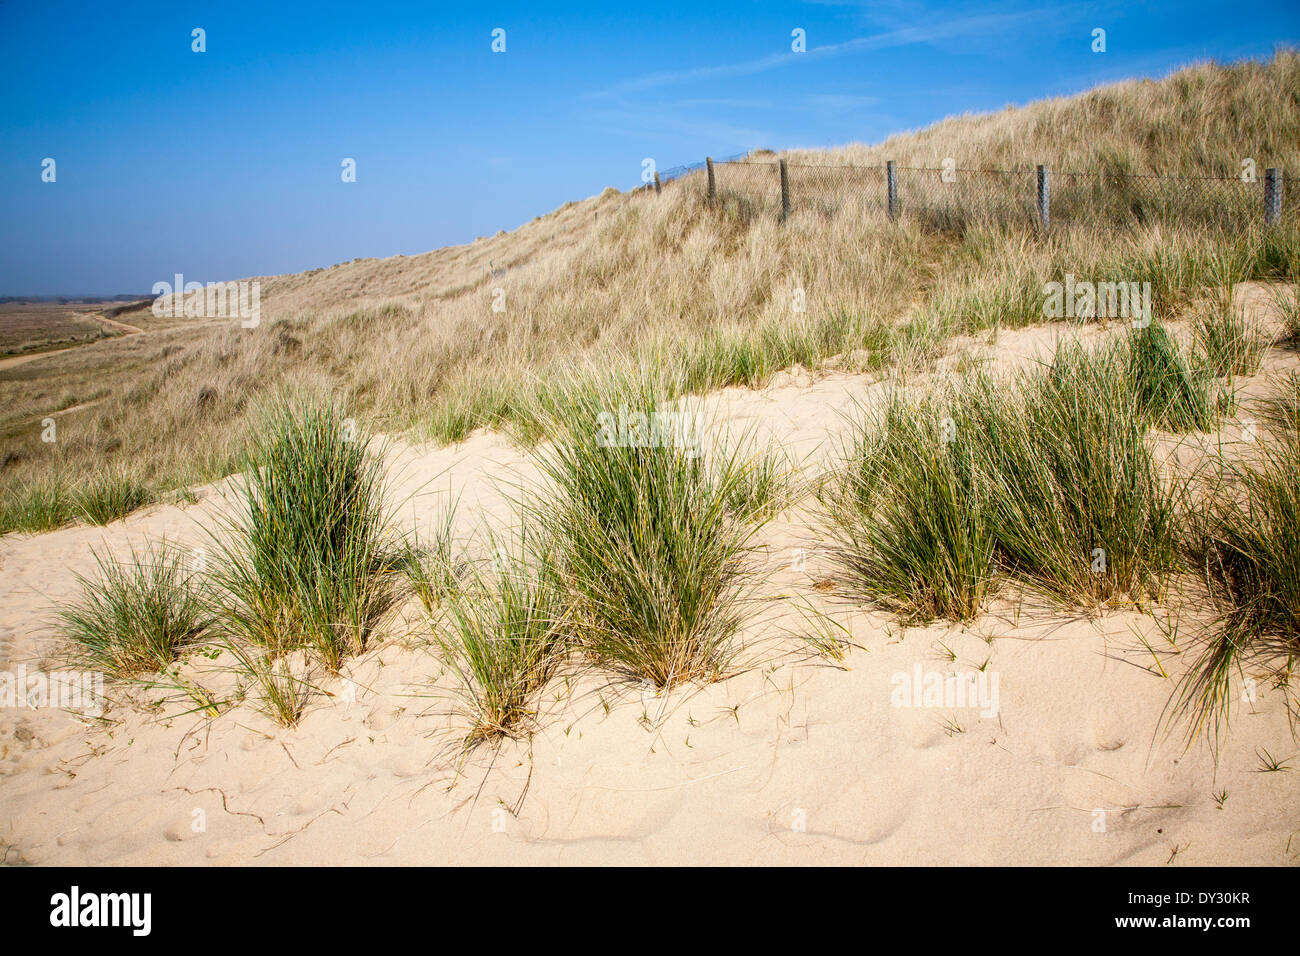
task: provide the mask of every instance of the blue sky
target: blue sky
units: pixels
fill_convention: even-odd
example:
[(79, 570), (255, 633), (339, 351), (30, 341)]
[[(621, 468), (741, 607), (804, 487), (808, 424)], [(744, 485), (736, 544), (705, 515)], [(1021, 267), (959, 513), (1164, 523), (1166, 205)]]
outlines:
[[(0, 0), (0, 295), (144, 292), (178, 272), (198, 282), (304, 270), (349, 259), (417, 253), (515, 227), (572, 199), (638, 184), (645, 156), (664, 168), (761, 146), (776, 148), (869, 142), (958, 113), (995, 109), (1131, 76), (1159, 76), (1195, 60), (1269, 57), (1278, 43), (1300, 43), (1300, 6), (1292, 2), (1128, 4), (738, 2), (617, 4), (329, 2), (91, 4)], [(356, 183), (341, 182), (342, 159), (356, 159)], [(1090, 51), (1095, 27), (1107, 30), (1105, 54)], [(805, 30), (807, 53), (791, 52), (793, 29)], [(206, 30), (206, 53), (190, 50), (195, 27)], [(491, 31), (506, 30), (506, 53), (493, 53)], [(45, 157), (56, 161), (56, 182), (40, 179)]]

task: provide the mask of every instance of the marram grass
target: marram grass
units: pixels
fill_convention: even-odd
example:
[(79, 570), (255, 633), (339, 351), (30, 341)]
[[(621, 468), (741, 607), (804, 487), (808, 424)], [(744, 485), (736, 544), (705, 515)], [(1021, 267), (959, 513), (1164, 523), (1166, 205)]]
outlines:
[(120, 562), (96, 552), (97, 575), (90, 578), (77, 575), (82, 596), (59, 612), (59, 629), (77, 666), (102, 672), (114, 679), (129, 679), (167, 670), (181, 652), (199, 642), (212, 625), (206, 604), (192, 586), (182, 554), (164, 542), (142, 552), (131, 551), (128, 558)]
[(110, 468), (94, 472), (81, 484), (73, 490), (71, 497), (72, 509), (77, 516), (92, 524), (105, 525), (122, 518), (150, 501), (150, 494), (147, 486), (127, 468)]
[[(1131, 330), (1127, 341), (1128, 377), (1137, 407), (1153, 425), (1173, 432), (1210, 431), (1217, 421), (1219, 406), (1210, 368), (1193, 366), (1170, 334), (1157, 319), (1145, 327)], [(1116, 396), (1106, 394), (1108, 401)]]
[(1060, 346), (1050, 366), (1001, 381), (978, 375), (952, 384), (947, 406), (932, 397), (909, 398), (897, 392), (857, 421), (844, 460), (822, 490), (844, 588), (911, 620), (968, 619), (978, 615), (1001, 577), (1011, 577), (1063, 604), (1087, 606), (1147, 601), (1161, 594), (1163, 577), (1178, 566), (1177, 513), (1182, 488), (1163, 479), (1148, 444), (1149, 407), (1135, 398), (1142, 369), (1124, 348), (1089, 349), (1068, 342)]
[(444, 606), (447, 599), (459, 586), (457, 561), (453, 553), (452, 527), (456, 510), (456, 502), (452, 502), (444, 512), (427, 542), (421, 543), (419, 536), (414, 532), (404, 538), (393, 562), (393, 569), (405, 576), (409, 589), (418, 599), (428, 614), (433, 615)]
[(1252, 375), (1257, 372), (1272, 341), (1256, 321), (1247, 318), (1243, 308), (1234, 304), (1229, 289), (1215, 296), (1192, 313), (1192, 323), (1194, 339), (1208, 371), (1216, 377), (1227, 378)]
[(58, 475), (34, 478), (10, 490), (0, 503), (0, 535), (14, 532), (39, 533), (54, 530), (67, 524), (74, 519), (74, 509), (66, 485)]
[(330, 400), (284, 400), (267, 408), (245, 454), (243, 473), (237, 483), (240, 508), (217, 536), (212, 578), (224, 611), (224, 625), (234, 636), (275, 656), (305, 649), (333, 672), (345, 657), (363, 651), (378, 622), (398, 598), (400, 577), (394, 569), (399, 545), (386, 504), (382, 460), (370, 447), (369, 437)]
[(444, 593), (445, 616), (433, 629), (434, 645), (456, 678), (458, 698), (471, 726), (466, 745), (489, 739), (519, 735), (534, 727), (540, 694), (566, 653), (565, 604), (550, 553), (544, 549), (535, 554), (510, 556), (502, 549), (496, 551), (491, 573), (474, 567), (459, 586)]
[(1143, 602), (1160, 594), (1163, 576), (1177, 566), (1176, 514), (1181, 490), (1163, 480), (1146, 436), (1150, 419), (1144, 406), (1134, 398), (1137, 369), (1121, 349), (1094, 349), (1063, 343), (1047, 370), (1023, 376), (1002, 411), (987, 391), (982, 450), (986, 471), (996, 483), (998, 549), (1009, 571), (1061, 602), (1088, 606), (1116, 602)]
[[(593, 378), (577, 381), (544, 424), (550, 442), (539, 446), (534, 456), (547, 485), (530, 503), (530, 516), (554, 544), (557, 570), (583, 651), (625, 677), (663, 687), (686, 681), (715, 679), (725, 672), (734, 655), (744, 612), (741, 574), (754, 533), (764, 520), (762, 504), (770, 476), (738, 447), (728, 450), (704, 441), (703, 426), (688, 404), (669, 403), (670, 390), (650, 378)], [(616, 416), (620, 409), (650, 417), (668, 410), (688, 417), (675, 420), (688, 423), (677, 439), (610, 441), (601, 427), (602, 416)]]
[(994, 533), (988, 483), (979, 468), (974, 431), (961, 408), (948, 418), (933, 400), (911, 399), (896, 390), (876, 409), (866, 409), (857, 417), (839, 472), (822, 488), (822, 499), (830, 515), (834, 542), (833, 553), (849, 592), (893, 611), (906, 620), (923, 622), (938, 617), (963, 620), (977, 616), (993, 583)]
[(1188, 717), (1190, 739), (1204, 732), (1215, 737), (1226, 727), (1234, 697), (1234, 679), (1244, 679), (1247, 665), (1269, 669), (1280, 687), (1287, 687), (1300, 657), (1300, 430), (1300, 386), (1294, 377), (1285, 381), (1265, 407), (1275, 441), (1261, 444), (1257, 460), (1229, 470), (1229, 487), (1219, 490), (1206, 509), (1190, 513), (1192, 548), (1219, 612), (1218, 625), (1211, 631), (1198, 659), (1180, 684), (1173, 713)]

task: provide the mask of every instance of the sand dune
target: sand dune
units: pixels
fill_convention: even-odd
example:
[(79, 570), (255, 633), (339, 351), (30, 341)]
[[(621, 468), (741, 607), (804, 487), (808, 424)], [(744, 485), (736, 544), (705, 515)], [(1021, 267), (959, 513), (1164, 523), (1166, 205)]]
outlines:
[[(1282, 694), (1261, 681), (1255, 702), (1240, 705), (1217, 761), (1203, 740), (1185, 751), (1181, 736), (1160, 734), (1162, 711), (1191, 647), (1175, 654), (1152, 616), (1125, 610), (1087, 620), (1007, 594), (969, 626), (900, 627), (891, 617), (829, 597), (818, 586), (829, 570), (810, 500), (786, 511), (762, 532), (744, 669), (725, 681), (657, 696), (649, 689), (588, 673), (551, 682), (535, 736), (459, 753), (465, 726), (449, 708), (440, 664), (417, 640), (427, 628), (416, 601), (403, 606), (373, 649), (332, 678), (296, 729), (283, 730), (243, 705), (209, 721), (176, 698), (153, 713), (148, 691), (110, 705), (102, 721), (42, 708), (0, 710), (0, 822), (6, 862), (53, 864), (777, 863), (798, 864), (1294, 864), (1300, 856), (1300, 800), (1289, 772), (1261, 773), (1256, 747), (1281, 756), (1295, 750)], [(82, 527), (0, 539), (0, 661), (36, 668), (50, 648), (49, 615), (94, 566), (90, 548), (106, 545), (119, 555), (157, 538), (201, 548), (213, 516), (227, 506), (220, 482), (189, 507), (156, 506), (105, 528)], [(482, 431), (449, 448), (390, 442), (388, 456), (405, 523), (428, 525), (450, 496), (461, 496), (456, 538), (472, 554), (483, 549), (481, 519), (497, 529), (510, 524), (514, 483), (532, 480), (525, 453), (498, 434)], [(868, 376), (794, 370), (759, 391), (731, 389), (708, 396), (705, 410), (723, 434), (776, 438), (812, 475), (831, 452), (853, 406), (881, 393), (886, 383)], [(976, 674), (980, 667), (997, 681), (997, 707), (897, 706), (901, 675)], [(796, 604), (814, 607), (848, 627), (855, 645), (839, 668), (790, 635), (804, 624)], [(968, 345), (996, 362), (1026, 364), (1049, 349), (1061, 326), (1043, 326)], [(1296, 361), (1275, 350), (1247, 393)], [(1158, 650), (1164, 677), (1138, 635)]]

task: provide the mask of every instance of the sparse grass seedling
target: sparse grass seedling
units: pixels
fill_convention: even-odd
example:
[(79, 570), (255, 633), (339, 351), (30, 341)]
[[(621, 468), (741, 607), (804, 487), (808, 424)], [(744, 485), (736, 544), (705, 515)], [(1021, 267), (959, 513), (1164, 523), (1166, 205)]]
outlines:
[(455, 513), (455, 503), (446, 510), (428, 545), (421, 545), (414, 533), (404, 541), (396, 559), (395, 566), (406, 578), (411, 589), (429, 614), (433, 614), (458, 585), (456, 564), (452, 551), (452, 525)]
[(1262, 747), (1256, 747), (1256, 754), (1260, 762), (1259, 772), (1283, 772), (1291, 769), (1287, 762), (1293, 758), (1287, 758), (1277, 759), (1266, 749)]
[(847, 669), (846, 660), (849, 649), (860, 646), (854, 642), (851, 628), (846, 624), (818, 610), (806, 602), (796, 608), (807, 627), (798, 631), (797, 636), (804, 641), (815, 654), (828, 660), (843, 669)]
[(230, 653), (235, 673), (239, 676), (241, 693), (250, 700), (258, 712), (284, 727), (295, 727), (304, 716), (308, 703), (319, 690), (312, 682), (312, 664), (303, 650), (270, 649), (248, 645), (237, 639), (226, 638), (223, 646)]
[[(750, 455), (739, 480), (730, 484), (731, 492), (728, 503), (733, 512), (742, 520), (771, 518), (789, 506), (799, 493), (796, 473), (790, 461), (773, 445), (763, 450)], [(725, 468), (730, 459), (724, 455), (721, 459)]]

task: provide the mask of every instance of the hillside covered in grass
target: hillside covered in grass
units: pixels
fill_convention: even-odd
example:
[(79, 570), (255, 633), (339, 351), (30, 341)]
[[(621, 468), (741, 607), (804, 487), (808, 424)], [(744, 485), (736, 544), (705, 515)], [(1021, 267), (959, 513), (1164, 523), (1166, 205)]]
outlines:
[[(792, 365), (878, 370), (929, 362), (958, 334), (1042, 322), (1042, 284), (1066, 275), (1153, 283), (1155, 314), (1167, 317), (1225, 283), (1255, 278), (1293, 280), (1300, 269), (1300, 236), (1293, 216), (1267, 231), (1257, 223), (1229, 234), (1161, 226), (1125, 230), (1077, 223), (1048, 237), (989, 225), (945, 230), (905, 218), (896, 223), (852, 204), (828, 213), (796, 209), (788, 224), (733, 203), (709, 205), (698, 173), (655, 192), (607, 190), (506, 233), (418, 256), (350, 262), (301, 274), (262, 278), (262, 323), (254, 330), (229, 320), (153, 323), (147, 311), (120, 316), (146, 333), (94, 343), (0, 373), (0, 481), (5, 529), (41, 530), (75, 518), (92, 520), (233, 469), (258, 398), (289, 385), (334, 393), (347, 411), (380, 431), (409, 430), (416, 437), (455, 442), (482, 425), (537, 431), (537, 413), (558, 377), (654, 365), (677, 390), (699, 391), (734, 384), (756, 384)], [(1134, 81), (986, 115), (960, 117), (874, 145), (788, 154), (796, 162), (933, 165), (950, 156), (963, 168), (1024, 168), (1043, 161), (1058, 169), (1189, 176), (1236, 176), (1243, 156), (1300, 176), (1300, 55), (1282, 50), (1269, 62), (1195, 66), (1158, 81)], [(57, 422), (57, 440), (43, 441), (44, 421)]]

